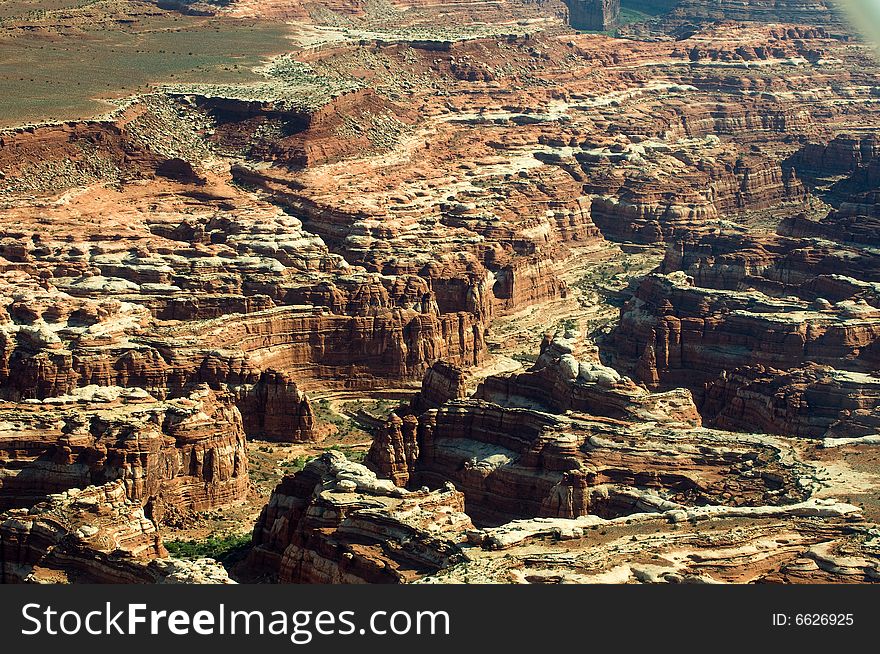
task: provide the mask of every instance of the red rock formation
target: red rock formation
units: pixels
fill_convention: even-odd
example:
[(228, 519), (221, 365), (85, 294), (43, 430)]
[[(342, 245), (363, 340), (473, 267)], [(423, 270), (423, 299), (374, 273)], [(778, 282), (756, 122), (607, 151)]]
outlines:
[(814, 177), (829, 177), (854, 172), (861, 166), (880, 156), (880, 144), (875, 134), (865, 135), (837, 135), (827, 143), (809, 143), (796, 152), (786, 161), (786, 165), (794, 167), (801, 178), (807, 175)]
[(746, 229), (731, 228), (698, 238), (682, 240), (668, 246), (659, 272), (668, 273), (682, 271), (693, 278), (696, 286), (722, 290), (741, 290), (753, 288), (774, 296), (797, 296), (807, 300), (822, 298), (834, 302), (858, 297), (870, 301), (870, 295), (859, 281), (880, 281), (880, 260), (871, 253), (860, 248), (833, 243), (751, 234)]
[(3, 428), (0, 432), (0, 507), (28, 507), (54, 493), (120, 479), (128, 499), (146, 507), (151, 517), (160, 522), (168, 505), (180, 511), (201, 511), (246, 498), (249, 482), (245, 438), (240, 415), (228, 397), (203, 388), (181, 398), (159, 402), (140, 389), (123, 389), (112, 387), (86, 387), (75, 395), (59, 397), (42, 403), (0, 404)]
[[(19, 301), (8, 306), (14, 317), (0, 328), (0, 389), (8, 399), (43, 398), (66, 394), (83, 385), (136, 386), (162, 397), (178, 395), (194, 384), (207, 383), (216, 389), (228, 389), (237, 397), (249, 434), (296, 441), (313, 439), (308, 401), (298, 389), (304, 382), (324, 380), (354, 387), (370, 385), (383, 381), (419, 379), (432, 362), (442, 357), (464, 366), (478, 363), (483, 355), (483, 325), (467, 312), (439, 314), (430, 305), (426, 311), (400, 309), (359, 317), (331, 314), (315, 308), (286, 307), (169, 327), (152, 327), (152, 335), (139, 338), (133, 334), (150, 325), (149, 315), (130, 304), (77, 301), (62, 294), (42, 292), (46, 304), (32, 303), (28, 310)], [(90, 329), (66, 327), (70, 320), (84, 321)], [(340, 379), (340, 370), (346, 370), (346, 379)]]
[(419, 447), (417, 439), (418, 420), (412, 414), (401, 418), (393, 413), (374, 434), (373, 440), (365, 460), (365, 464), (368, 468), (389, 479), (397, 486), (406, 487), (410, 479), (411, 473), (419, 456)]
[(216, 562), (203, 559), (185, 561), (168, 559), (155, 523), (146, 517), (140, 505), (127, 499), (125, 485), (122, 480), (48, 496), (46, 501), (28, 510), (14, 509), (0, 514), (0, 583), (231, 583), (226, 571)]
[(784, 371), (755, 366), (725, 372), (707, 386), (701, 412), (712, 426), (722, 429), (769, 432), (801, 437), (820, 438), (857, 438), (875, 433), (880, 425), (880, 377), (815, 366)]
[(385, 480), (380, 480), (361, 465), (348, 462), (341, 453), (330, 451), (308, 463), (303, 471), (284, 477), (261, 514), (254, 531), (254, 549), (247, 564), (252, 573), (272, 574), (282, 583), (402, 583), (465, 560), (459, 544), (463, 539), (465, 530), (473, 526), (463, 511), (463, 495), (451, 488), (430, 492), (408, 492)]
[(619, 18), (620, 10), (620, 0), (565, 0), (569, 10), (569, 23), (574, 29), (581, 30), (603, 31), (611, 29), (615, 26)]
[(837, 6), (826, 0), (785, 0), (781, 2), (750, 2), (748, 6), (730, 2), (720, 2), (717, 6), (706, 8), (693, 1), (683, 3), (677, 9), (677, 14), (698, 17), (702, 15), (709, 17), (721, 16), (729, 20), (750, 20), (772, 22), (776, 21), (823, 26), (829, 24), (839, 24), (842, 20)]
[[(270, 16), (291, 31), (291, 52), (267, 62), (247, 84), (175, 84), (123, 103), (104, 120), (17, 130), (0, 135), (0, 393), (10, 417), (0, 493), (29, 506), (54, 490), (117, 479), (159, 519), (165, 504), (196, 509), (238, 498), (247, 477), (235, 473), (245, 436), (300, 442), (317, 438), (307, 391), (345, 388), (364, 392), (425, 382), (413, 416), (392, 419), (380, 429), (368, 462), (398, 484), (458, 482), (463, 492), (406, 493), (326, 458), (282, 485), (258, 528), (258, 555), (273, 573), (289, 581), (406, 581), (462, 563), (463, 501), (481, 521), (496, 522), (514, 517), (563, 519), (696, 510), (698, 503), (785, 505), (809, 491), (792, 483), (805, 467), (783, 468), (780, 441), (703, 431), (688, 390), (651, 393), (605, 364), (578, 361), (560, 340), (547, 342), (533, 370), (484, 382), (476, 399), (465, 399), (467, 368), (483, 362), (491, 319), (565, 297), (568, 260), (610, 239), (674, 243), (659, 275), (648, 276), (625, 309), (605, 355), (647, 386), (688, 385), (718, 424), (808, 434), (858, 434), (875, 424), (870, 375), (880, 367), (877, 267), (869, 246), (876, 242), (878, 164), (874, 152), (876, 66), (863, 49), (851, 46), (814, 0), (700, 7), (685, 1), (668, 17), (636, 26), (650, 41), (578, 34), (564, 27), (562, 1), (379, 2), (241, 0), (223, 9), (198, 2), (185, 10), (215, 13), (217, 22), (253, 15)], [(66, 404), (92, 386), (141, 388), (156, 398), (136, 407), (118, 399)], [(772, 225), (784, 212), (783, 237), (751, 238), (730, 224)], [(806, 25), (712, 22), (729, 18), (804, 18)], [(835, 206), (819, 221), (807, 187)], [(674, 499), (674, 507), (645, 497), (656, 490)], [(615, 3), (598, 3), (603, 28)], [(815, 405), (817, 422), (805, 418), (804, 403)], [(812, 548), (815, 530), (797, 540)]]
[[(743, 508), (705, 507), (684, 511), (672, 503), (664, 504), (660, 498), (642, 495), (638, 500), (643, 509), (653, 503), (659, 512), (644, 512), (607, 520), (592, 515), (575, 519), (543, 519), (515, 521), (499, 527), (470, 532), (468, 541), (481, 549), (469, 552), (472, 560), (430, 578), (435, 583), (871, 583), (877, 583), (876, 558), (870, 540), (858, 535), (862, 528), (857, 507), (843, 503), (825, 503), (819, 500), (780, 507)], [(564, 547), (565, 557), (553, 556)], [(499, 558), (497, 550), (505, 550)]]
[[(630, 431), (626, 423), (598, 422), (582, 428), (545, 414), (526, 409), (509, 408), (477, 401), (458, 401), (426, 414), (420, 420), (420, 453), (413, 478), (416, 484), (451, 480), (465, 495), (466, 511), (477, 521), (494, 524), (517, 518), (540, 516), (569, 518), (589, 514), (606, 516), (625, 515), (629, 510), (607, 486), (618, 484), (660, 489), (681, 498), (701, 497), (710, 502), (730, 501), (731, 495), (746, 503), (767, 501), (771, 488), (760, 482), (736, 476), (732, 471), (751, 458), (746, 452), (693, 460), (684, 451), (655, 470), (654, 453), (662, 449), (665, 437), (661, 431)], [(641, 439), (641, 446), (629, 446), (632, 438)], [(781, 479), (776, 472), (766, 478)], [(790, 479), (784, 486), (792, 491)]]
[(865, 372), (876, 369), (878, 362), (878, 338), (880, 334), (880, 311), (862, 301), (844, 300), (829, 311), (799, 299), (775, 299), (758, 292), (720, 291), (696, 287), (684, 273), (652, 274), (643, 280), (634, 297), (624, 306), (612, 342), (622, 365), (631, 362), (638, 378), (653, 387), (663, 384), (697, 386), (709, 381), (723, 370), (731, 370), (744, 365), (763, 365), (785, 370), (811, 362)]
[[(850, 504), (808, 497), (819, 472), (804, 464), (782, 439), (694, 429), (668, 412), (650, 423), (615, 420), (569, 410), (563, 415), (469, 399), (453, 400), (418, 417), (418, 454), (410, 473), (417, 483), (446, 484), (441, 491), (408, 492), (376, 477), (334, 451), (310, 462), (303, 471), (283, 480), (264, 509), (254, 533), (255, 547), (248, 562), (249, 574), (277, 576), (283, 581), (345, 583), (427, 581), (461, 583), (468, 581), (676, 582), (689, 579), (739, 581), (763, 579), (786, 582), (876, 580), (876, 561), (869, 544), (852, 534), (861, 533), (859, 508)], [(563, 372), (569, 367), (563, 339), (548, 342), (537, 365)], [(743, 553), (768, 538), (774, 541), (774, 566)], [(566, 559), (535, 562), (533, 558), (550, 544), (557, 552), (563, 540)], [(682, 565), (660, 566), (643, 554), (659, 549)], [(481, 522), (495, 526), (474, 529), (464, 512)], [(585, 371), (591, 375), (611, 374), (590, 363)], [(569, 567), (569, 556), (585, 562), (577, 571)], [(601, 384), (599, 379), (570, 380), (570, 384)], [(531, 394), (534, 387), (522, 385), (519, 392)], [(620, 555), (620, 543), (634, 544)], [(689, 565), (697, 557), (706, 567)], [(389, 423), (402, 432), (400, 419)], [(714, 537), (705, 539), (707, 525)], [(449, 479), (463, 491), (453, 491)]]
[(533, 369), (528, 372), (506, 376), (489, 376), (479, 387), (473, 397), (508, 406), (518, 406), (524, 408), (534, 408), (538, 406), (555, 413), (572, 411), (618, 419), (637, 421), (653, 420), (699, 426), (700, 418), (689, 392), (681, 388), (663, 393), (650, 393), (627, 377), (623, 377), (613, 369), (595, 362), (579, 361), (572, 355), (573, 348), (570, 341), (558, 337), (542, 345), (542, 351)]
[[(475, 583), (626, 583), (734, 582), (765, 581), (788, 583), (877, 581), (876, 556), (858, 506), (816, 498), (800, 502), (766, 506), (687, 505), (666, 499), (652, 491), (617, 485), (592, 495), (591, 513), (574, 518), (541, 518), (512, 521), (497, 527), (474, 528), (462, 511), (461, 494), (447, 487), (443, 491), (408, 493), (368, 475), (336, 454), (312, 461), (303, 472), (284, 478), (264, 510), (253, 537), (258, 544), (247, 563), (248, 573), (282, 577), (283, 581), (390, 582)], [(545, 513), (571, 514), (583, 509), (585, 483), (580, 472), (565, 473), (544, 507)], [(764, 469), (767, 452), (759, 449), (747, 456), (739, 474), (760, 476), (773, 485), (784, 478)], [(658, 550), (671, 562), (657, 564)]]
[[(621, 319), (608, 342), (613, 359), (650, 386), (685, 385), (695, 391), (701, 411), (709, 423), (725, 428), (811, 437), (855, 436), (868, 434), (880, 414), (874, 402), (878, 349), (878, 296), (875, 282), (880, 281), (880, 261), (873, 250), (854, 243), (860, 231), (847, 230), (834, 213), (818, 223), (803, 217), (785, 222), (779, 230), (789, 236), (757, 235), (735, 227), (671, 244), (658, 274), (646, 277), (621, 312)], [(792, 238), (808, 230), (797, 228), (798, 224), (836, 225), (827, 231), (836, 241)], [(864, 231), (870, 224), (862, 217), (854, 222)]]
[(241, 397), (236, 404), (242, 412), (245, 433), (252, 437), (282, 442), (301, 442), (314, 440), (314, 417), (311, 405), (306, 395), (302, 393), (287, 374), (270, 370), (263, 372), (257, 384), (241, 386), (239, 391)]
[(431, 408), (437, 408), (448, 401), (454, 399), (462, 399), (468, 396), (468, 389), (469, 375), (465, 369), (443, 361), (438, 361), (427, 370), (423, 379), (419, 393), (412, 401), (412, 409), (417, 415)]
[[(659, 489), (683, 501), (730, 502), (760, 502), (780, 491), (797, 498), (799, 492), (771, 465), (764, 476), (739, 475), (756, 456), (766, 463), (774, 459), (771, 449), (742, 443), (743, 450), (716, 451), (698, 445), (703, 437), (693, 430), (701, 421), (689, 393), (682, 389), (665, 393), (650, 393), (602, 364), (579, 362), (572, 354), (572, 343), (560, 337), (546, 342), (532, 372), (488, 378), (479, 386), (474, 399), (454, 399), (419, 416), (394, 420), (376, 436), (368, 458), (371, 468), (398, 484), (435, 486), (449, 480), (464, 493), (467, 513), (479, 522), (497, 524), (508, 520), (540, 516), (570, 518), (586, 515), (615, 516), (633, 512), (632, 503), (619, 495), (619, 485)], [(654, 454), (669, 447), (669, 456), (657, 461)], [(781, 486), (767, 487), (764, 483), (771, 478)]]
[[(374, 115), (390, 114), (411, 124), (415, 118), (405, 105), (395, 104), (379, 96), (371, 89), (358, 89), (338, 96), (314, 112), (301, 109), (281, 110), (273, 103), (250, 102), (220, 97), (196, 97), (195, 102), (218, 121), (219, 125), (211, 138), (227, 148), (234, 143), (243, 143), (250, 156), (288, 167), (306, 167), (334, 162), (377, 148), (365, 132), (343, 140), (337, 135), (354, 121), (370, 121)], [(284, 125), (284, 135), (265, 127), (279, 121)]]
[(851, 170), (850, 174), (832, 185), (827, 194), (828, 199), (836, 206), (827, 215), (819, 219), (801, 214), (786, 217), (779, 226), (779, 233), (794, 237), (816, 237), (834, 241), (873, 247), (878, 244), (877, 227), (880, 216), (880, 167), (880, 157), (875, 156), (873, 149), (874, 143), (870, 137), (862, 140), (858, 153), (851, 153), (847, 161)]
[(880, 223), (880, 216), (865, 216), (858, 208), (854, 214), (835, 211), (830, 212), (826, 217), (820, 220), (812, 220), (801, 214), (786, 218), (780, 226), (780, 233), (790, 236), (797, 237), (832, 239), (842, 239), (860, 245), (876, 246), (878, 242), (877, 236)]
[[(429, 365), (441, 357), (468, 367), (483, 359), (485, 325), (494, 306), (486, 270), (424, 260), (414, 272), (393, 276), (366, 273), (329, 252), (320, 239), (303, 231), (301, 222), (229, 186), (227, 179), (192, 163), (199, 175), (153, 177), (162, 161), (199, 162), (208, 150), (188, 123), (172, 117), (167, 121), (182, 134), (173, 146), (160, 140), (158, 119), (174, 114), (167, 101), (154, 98), (130, 105), (115, 122), (72, 126), (60, 136), (47, 129), (12, 135), (0, 147), (5, 168), (14, 169), (35, 148), (41, 148), (47, 165), (63, 160), (73, 148), (88, 148), (109, 138), (113, 148), (133, 153), (113, 160), (118, 174), (142, 183), (126, 187), (126, 202), (113, 201), (112, 217), (98, 225), (95, 216), (112, 210), (101, 190), (83, 192), (72, 205), (46, 209), (55, 216), (48, 231), (21, 230), (14, 219), (0, 240), (1, 268), (12, 275), (4, 280), (3, 288), (33, 288), (33, 300), (10, 299), (0, 317), (0, 395), (10, 400), (55, 397), (90, 384), (142, 387), (160, 398), (179, 396), (201, 382), (234, 394), (249, 435), (277, 440), (313, 441), (311, 409), (301, 390), (316, 382), (369, 387), (420, 379)], [(6, 185), (2, 192), (50, 194), (68, 187), (22, 169), (20, 182), (31, 184), (28, 188)], [(101, 168), (72, 180), (73, 185), (94, 182), (110, 169)], [(320, 113), (310, 117), (316, 127), (334, 122)], [(352, 102), (369, 110), (369, 98), (351, 98)]]
[[(654, 180), (600, 178), (602, 185), (590, 184), (591, 190), (598, 194), (591, 207), (591, 215), (603, 234), (612, 238), (645, 243), (666, 241), (707, 230), (708, 224), (727, 213), (767, 209), (783, 203), (804, 200), (804, 189), (791, 173), (785, 174), (779, 164), (762, 159), (740, 157), (733, 161), (701, 161), (691, 170), (681, 171), (681, 175), (660, 185)], [(599, 155), (599, 165), (584, 161), (584, 170), (593, 177), (609, 164)], [(680, 155), (687, 161), (685, 152)]]

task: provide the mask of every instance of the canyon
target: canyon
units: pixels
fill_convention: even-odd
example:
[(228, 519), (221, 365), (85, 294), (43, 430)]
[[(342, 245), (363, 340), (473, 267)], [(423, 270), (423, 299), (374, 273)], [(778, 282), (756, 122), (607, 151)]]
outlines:
[(532, 372), (484, 380), (472, 398), (449, 400), (438, 409), (391, 419), (373, 442), (365, 466), (347, 461), (341, 453), (329, 452), (279, 483), (258, 521), (247, 571), (284, 583), (615, 583), (877, 581), (876, 530), (859, 507), (827, 496), (844, 488), (784, 438), (705, 429), (688, 391), (652, 393), (597, 363), (574, 359), (570, 340), (556, 338), (546, 346)]
[[(240, 56), (225, 63), (229, 76), (159, 74), (135, 94), (108, 89), (104, 113), (10, 125), (0, 135), (0, 566), (4, 582), (229, 583), (388, 583), (873, 582), (880, 579), (876, 448), (880, 423), (880, 263), (877, 238), (880, 165), (875, 54), (829, 3), (811, 0), (764, 3), (631, 3), (548, 0), (303, 2), (248, 0), (170, 4), (120, 2), (133, 21), (180, 19), (193, 31), (210, 24), (244, 31), (273, 20), (286, 45), (249, 67)], [(107, 19), (100, 4), (0, 20), (2, 39), (60, 39)], [(210, 537), (248, 539), (235, 561), (179, 555), (180, 546)]]

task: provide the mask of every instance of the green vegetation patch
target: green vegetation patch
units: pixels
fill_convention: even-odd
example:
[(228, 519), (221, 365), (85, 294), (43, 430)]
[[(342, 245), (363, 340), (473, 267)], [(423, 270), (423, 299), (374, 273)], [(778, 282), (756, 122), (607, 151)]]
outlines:
[(621, 6), (618, 22), (618, 26), (624, 25), (632, 23), (641, 22), (648, 20), (653, 17), (651, 14), (644, 13), (641, 11)]
[(343, 439), (370, 440), (372, 437), (371, 431), (366, 429), (350, 418), (339, 413), (332, 408), (328, 400), (322, 398), (313, 403), (313, 409), (316, 420), (320, 423), (328, 423), (332, 425), (336, 428), (335, 438)]
[(220, 536), (214, 535), (202, 540), (178, 540), (168, 541), (164, 544), (169, 553), (176, 558), (210, 558), (224, 564), (241, 559), (251, 547), (252, 541), (251, 534), (244, 534)]
[(674, 0), (625, 0), (621, 3), (618, 26), (626, 25), (626, 24), (646, 21), (668, 13), (673, 8), (676, 3)]
[(281, 463), (281, 466), (287, 474), (295, 473), (303, 469), (308, 462), (314, 457), (302, 455), (294, 457), (292, 460), (288, 460)]

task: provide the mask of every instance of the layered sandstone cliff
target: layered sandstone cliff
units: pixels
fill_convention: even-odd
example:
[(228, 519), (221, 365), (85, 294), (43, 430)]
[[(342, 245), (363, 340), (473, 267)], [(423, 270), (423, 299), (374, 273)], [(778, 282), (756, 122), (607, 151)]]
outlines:
[[(559, 337), (546, 344), (533, 369), (525, 373), (486, 378), (472, 398), (453, 399), (416, 417), (395, 418), (375, 439), (367, 459), (377, 472), (399, 484), (435, 486), (450, 480), (464, 493), (466, 510), (474, 519), (490, 524), (531, 517), (573, 518), (587, 514), (612, 517), (633, 512), (629, 500), (620, 495), (623, 485), (656, 490), (672, 501), (748, 504), (800, 498), (796, 483), (775, 462), (779, 452), (768, 446), (700, 430), (700, 417), (687, 390), (653, 394), (600, 364), (575, 359), (570, 341)], [(713, 446), (727, 438), (725, 447)]]
[(260, 516), (254, 531), (254, 548), (248, 563), (252, 570), (268, 572), (284, 583), (402, 583), (465, 560), (460, 545), (472, 521), (463, 513), (464, 501), (462, 494), (449, 487), (436, 491), (408, 491), (377, 477), (363, 466), (347, 461), (343, 454), (330, 451), (309, 462), (303, 471), (284, 478)]
[(248, 491), (248, 462), (241, 417), (231, 398), (204, 387), (180, 398), (160, 402), (141, 389), (89, 386), (69, 395), (21, 404), (3, 403), (0, 410), (0, 507), (30, 507), (50, 494), (119, 480), (128, 500), (144, 506), (151, 517), (160, 522), (167, 506), (183, 512), (202, 511), (245, 498)]
[[(105, 118), (7, 130), (0, 139), (0, 504), (37, 511), (15, 529), (16, 564), (81, 571), (83, 579), (153, 579), (142, 565), (92, 564), (115, 556), (58, 531), (37, 508), (57, 492), (114, 482), (108, 505), (120, 525), (161, 520), (165, 511), (199, 511), (239, 501), (247, 494), (246, 437), (291, 443), (311, 453), (323, 419), (309, 397), (344, 392), (358, 398), (420, 394), (378, 426), (366, 462), (375, 475), (330, 453), (280, 483), (255, 530), (254, 568), (282, 581), (406, 581), (474, 576), (511, 581), (605, 580), (875, 580), (876, 550), (856, 508), (834, 499), (862, 486), (819, 488), (826, 475), (786, 438), (870, 438), (876, 429), (880, 268), (877, 263), (876, 63), (843, 33), (828, 5), (812, 1), (664, 5), (670, 14), (623, 30), (636, 39), (577, 33), (565, 25), (563, 1), (288, 2), (241, 0), (227, 7), (188, 2), (186, 11), (214, 13), (213, 21), (269, 16), (290, 35), (289, 50), (226, 84), (169, 84), (121, 102)], [(488, 353), (494, 319), (508, 320), (534, 335), (537, 322), (568, 320), (626, 295), (628, 255), (669, 243), (662, 267), (635, 286), (598, 358), (585, 358), (568, 339), (548, 338), (530, 369), (484, 379), (475, 393), (471, 368), (504, 364), (504, 342)], [(527, 556), (542, 539), (573, 540), (578, 571)], [(606, 32), (619, 7), (611, 2), (568, 2), (595, 25)], [(619, 259), (623, 271), (603, 280), (577, 276), (591, 256)], [(672, 561), (659, 570), (615, 541), (633, 538)], [(121, 544), (151, 560), (161, 555), (145, 522), (144, 539)], [(695, 528), (698, 522), (720, 528), (729, 551)], [(491, 552), (520, 547), (502, 572)], [(62, 535), (60, 545), (38, 543), (43, 528)], [(80, 516), (103, 529), (101, 509)], [(71, 12), (60, 12), (50, 29), (64, 29)], [(737, 557), (737, 548), (781, 553)], [(634, 533), (643, 520), (658, 536)], [(598, 334), (591, 317), (577, 327)], [(135, 505), (118, 509), (120, 491)]]
[(216, 562), (205, 559), (184, 560), (168, 559), (155, 522), (146, 518), (140, 504), (127, 499), (124, 481), (115, 481), (99, 486), (72, 489), (63, 493), (51, 495), (30, 509), (13, 509), (0, 514), (0, 583), (232, 583), (224, 569)]
[(645, 277), (621, 311), (620, 320), (607, 343), (606, 355), (652, 388), (682, 384), (695, 391), (702, 414), (719, 427), (811, 437), (853, 437), (868, 434), (878, 417), (874, 399), (878, 365), (878, 260), (873, 249), (852, 241), (846, 230), (834, 229), (835, 241), (794, 237), (790, 221), (779, 228), (789, 236), (751, 234), (736, 228), (671, 244), (658, 273)]

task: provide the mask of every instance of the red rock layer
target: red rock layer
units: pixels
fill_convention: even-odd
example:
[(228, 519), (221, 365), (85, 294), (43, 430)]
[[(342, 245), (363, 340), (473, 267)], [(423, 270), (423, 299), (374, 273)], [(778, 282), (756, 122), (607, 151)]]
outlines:
[(800, 176), (809, 175), (813, 177), (829, 177), (854, 172), (864, 164), (868, 164), (880, 155), (880, 144), (875, 134), (858, 135), (845, 134), (836, 136), (827, 143), (809, 143), (796, 152), (786, 161), (786, 165), (794, 167)]
[(819, 26), (838, 25), (843, 22), (839, 8), (833, 3), (826, 0), (785, 0), (779, 1), (761, 0), (744, 3), (722, 0), (718, 2), (706, 3), (695, 0), (685, 0), (676, 4), (669, 17), (671, 19), (694, 21), (711, 20), (724, 20), (770, 22), (786, 22)]
[(146, 518), (140, 504), (128, 500), (124, 482), (117, 481), (49, 496), (46, 501), (29, 510), (17, 509), (0, 514), (0, 583), (231, 583), (224, 569), (218, 563), (204, 559), (185, 561), (168, 559), (155, 522)]
[(748, 458), (745, 453), (692, 458), (682, 453), (655, 470), (652, 451), (661, 447), (662, 435), (641, 432), (642, 446), (629, 448), (626, 424), (598, 423), (582, 429), (561, 423), (547, 414), (473, 401), (458, 401), (420, 418), (419, 456), (414, 477), (415, 483), (435, 484), (449, 479), (465, 494), (467, 514), (484, 523), (497, 524), (511, 519), (540, 516), (569, 518), (589, 514), (608, 516), (625, 515), (632, 510), (627, 502), (608, 489), (608, 485), (631, 485), (643, 488), (663, 489), (680, 498), (703, 497), (705, 501), (719, 502), (731, 494), (745, 502), (762, 502), (770, 488), (762, 481), (739, 478), (734, 470)]
[(710, 425), (722, 429), (752, 431), (757, 430), (794, 436), (816, 438), (853, 438), (874, 434), (880, 426), (880, 379), (819, 366), (782, 371), (756, 366), (726, 372), (708, 384), (700, 410)]
[(468, 388), (469, 376), (466, 370), (460, 367), (444, 361), (438, 361), (426, 372), (421, 385), (420, 391), (412, 401), (412, 408), (415, 413), (419, 414), (430, 408), (437, 408), (451, 399), (462, 399), (468, 396)]
[(864, 282), (880, 281), (880, 260), (869, 251), (855, 246), (750, 233), (744, 229), (730, 229), (722, 232), (693, 239), (684, 239), (668, 247), (659, 270), (663, 273), (682, 271), (693, 278), (695, 286), (721, 290), (742, 290), (753, 288), (774, 296), (796, 296), (808, 300), (824, 299), (834, 302), (856, 298), (871, 302), (871, 294)]
[(152, 517), (160, 522), (168, 506), (180, 511), (202, 511), (245, 498), (249, 485), (247, 453), (241, 418), (230, 397), (202, 388), (178, 399), (158, 402), (139, 389), (100, 388), (90, 387), (73, 396), (60, 397), (46, 403), (0, 404), (3, 428), (0, 433), (0, 507), (29, 507), (49, 494), (119, 480), (129, 500), (145, 506)]
[[(777, 493), (798, 493), (776, 468), (772, 448), (743, 443), (724, 451), (696, 446), (702, 437), (693, 428), (701, 422), (689, 393), (684, 390), (652, 394), (600, 364), (575, 360), (570, 342), (558, 337), (546, 344), (532, 371), (505, 377), (490, 377), (480, 385), (474, 399), (454, 399), (415, 418), (395, 421), (375, 439), (368, 458), (372, 469), (398, 483), (437, 485), (450, 481), (464, 493), (467, 513), (480, 523), (497, 524), (510, 520), (537, 517), (575, 518), (582, 515), (623, 516), (634, 510), (631, 500), (620, 494), (620, 486), (661, 489), (683, 501), (728, 502), (760, 502)], [(683, 439), (697, 448), (670, 446), (676, 453), (656, 460), (655, 453), (664, 449), (666, 439)], [(766, 475), (739, 474), (750, 466), (745, 461), (760, 460)]]
[(285, 477), (272, 494), (255, 527), (253, 541), (255, 546), (247, 563), (252, 573), (269, 574), (282, 583), (402, 583), (465, 560), (459, 544), (463, 539), (465, 530), (473, 526), (463, 511), (464, 501), (462, 494), (450, 488), (437, 491), (408, 492), (385, 480), (380, 480), (361, 465), (348, 462), (341, 453), (330, 451), (308, 463), (303, 471)]
[[(593, 187), (594, 192), (601, 194), (591, 205), (591, 215), (604, 234), (612, 238), (642, 243), (663, 242), (706, 230), (708, 224), (726, 214), (772, 208), (786, 202), (800, 202), (805, 196), (803, 188), (791, 172), (785, 173), (778, 163), (755, 159), (751, 161), (741, 157), (733, 161), (705, 163), (701, 162), (695, 171), (667, 182), (661, 187), (646, 184), (642, 181), (620, 180), (622, 187)], [(590, 164), (584, 169), (595, 175)]]
[[(802, 215), (783, 222), (778, 231), (786, 236), (752, 233), (733, 227), (710, 234), (687, 238), (669, 246), (659, 274), (647, 276), (621, 311), (621, 319), (608, 341), (608, 355), (651, 387), (686, 385), (696, 393), (703, 417), (719, 427), (810, 437), (856, 437), (868, 434), (880, 415), (875, 400), (880, 347), (878, 343), (880, 260), (872, 247), (867, 247), (872, 219), (855, 208), (850, 221), (841, 220), (839, 210), (816, 222)], [(812, 226), (824, 229), (827, 240), (808, 239)], [(857, 172), (864, 168), (850, 157)]]
[(809, 362), (865, 371), (875, 370), (879, 363), (880, 311), (869, 305), (843, 301), (842, 314), (812, 308), (809, 302), (774, 299), (757, 292), (718, 291), (696, 287), (682, 272), (667, 275), (652, 274), (643, 280), (634, 296), (621, 311), (621, 317), (612, 342), (622, 364), (632, 362), (638, 378), (654, 388), (661, 384), (694, 386), (710, 380), (722, 370), (730, 370), (745, 365), (764, 365), (784, 370)]
[(383, 477), (390, 479), (397, 486), (406, 487), (419, 455), (419, 447), (417, 438), (418, 422), (414, 416), (408, 415), (403, 418), (393, 414), (375, 431), (369, 451), (364, 462), (367, 467)]

